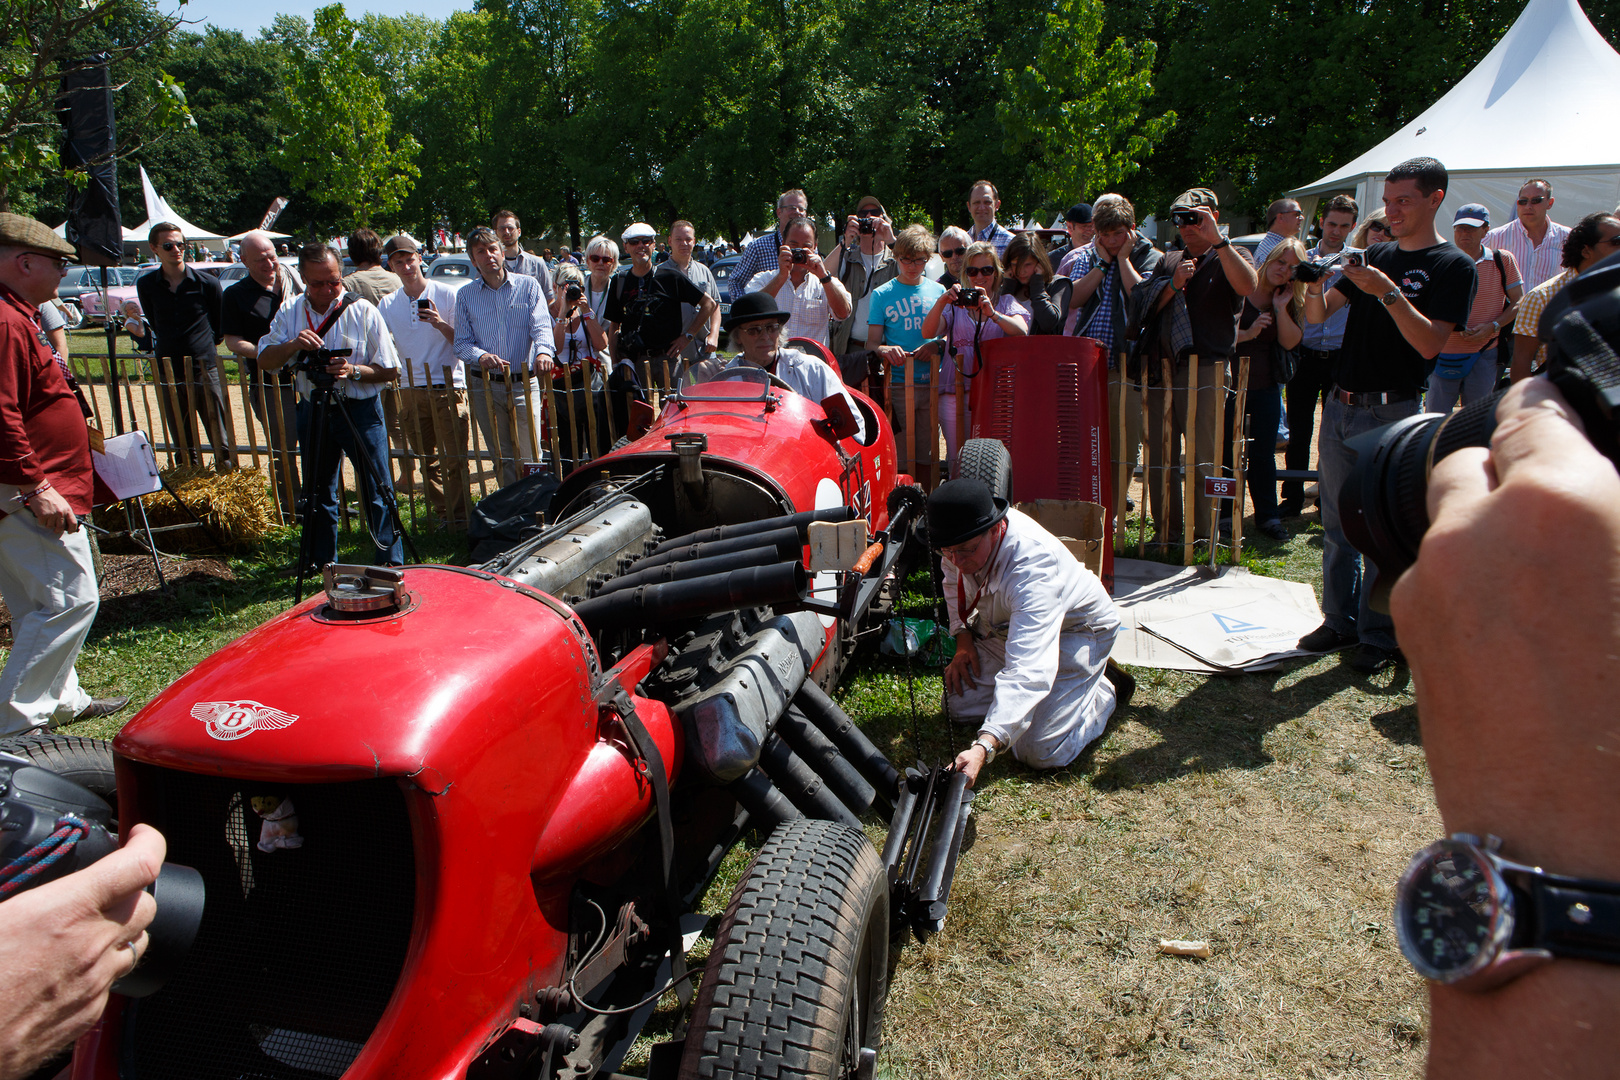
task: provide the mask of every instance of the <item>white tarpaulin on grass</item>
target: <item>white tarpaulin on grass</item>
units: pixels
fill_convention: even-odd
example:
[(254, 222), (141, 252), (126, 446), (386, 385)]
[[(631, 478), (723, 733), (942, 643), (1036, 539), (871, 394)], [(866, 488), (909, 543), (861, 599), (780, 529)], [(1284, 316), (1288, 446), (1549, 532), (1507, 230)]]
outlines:
[(1243, 568), (1222, 568), (1217, 578), (1205, 567), (1180, 567), (1129, 559), (1115, 559), (1115, 600), (1126, 622), (1111, 656), (1120, 663), (1165, 669), (1231, 673), (1268, 668), (1289, 657), (1311, 655), (1294, 648), (1299, 638), (1320, 626), (1323, 618), (1311, 586), (1253, 574)]

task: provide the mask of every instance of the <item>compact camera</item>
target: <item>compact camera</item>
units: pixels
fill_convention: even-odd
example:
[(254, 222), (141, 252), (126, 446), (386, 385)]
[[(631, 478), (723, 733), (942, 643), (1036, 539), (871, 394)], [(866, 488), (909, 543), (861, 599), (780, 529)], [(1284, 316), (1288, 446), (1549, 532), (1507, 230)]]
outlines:
[(569, 284), (566, 289), (565, 294), (565, 302), (567, 306), (571, 308), (579, 302), (583, 295), (581, 287), (576, 284)]
[(1189, 209), (1174, 209), (1171, 215), (1174, 226), (1178, 228), (1199, 225), (1202, 219), (1201, 215), (1197, 211)]
[(1364, 253), (1360, 252), (1348, 252), (1343, 255), (1343, 265), (1360, 267), (1365, 265)]
[(809, 249), (799, 248), (791, 249), (793, 264), (803, 264), (808, 261), (809, 253)]
[(1294, 267), (1291, 276), (1292, 280), (1308, 283), (1312, 283), (1321, 280), (1333, 272), (1343, 257), (1341, 253), (1314, 260), (1300, 263)]
[(957, 306), (972, 309), (977, 309), (985, 299), (985, 293), (983, 289), (976, 287), (968, 287), (959, 291), (956, 301)]
[(869, 235), (875, 235), (877, 229), (878, 219), (870, 215), (862, 215), (857, 218), (857, 229), (860, 234)]

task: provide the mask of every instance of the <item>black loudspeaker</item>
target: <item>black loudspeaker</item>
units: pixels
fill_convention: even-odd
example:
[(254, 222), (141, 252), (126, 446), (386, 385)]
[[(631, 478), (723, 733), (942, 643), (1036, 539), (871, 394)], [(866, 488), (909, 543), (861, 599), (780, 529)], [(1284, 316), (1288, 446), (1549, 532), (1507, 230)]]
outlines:
[(111, 83), (106, 54), (93, 54), (75, 62), (62, 77), (59, 116), (66, 133), (60, 161), (65, 169), (83, 169), (87, 180), (81, 189), (68, 184), (66, 239), (79, 249), (80, 261), (86, 265), (117, 266), (123, 259), (123, 233), (119, 208), (116, 160), (116, 136)]

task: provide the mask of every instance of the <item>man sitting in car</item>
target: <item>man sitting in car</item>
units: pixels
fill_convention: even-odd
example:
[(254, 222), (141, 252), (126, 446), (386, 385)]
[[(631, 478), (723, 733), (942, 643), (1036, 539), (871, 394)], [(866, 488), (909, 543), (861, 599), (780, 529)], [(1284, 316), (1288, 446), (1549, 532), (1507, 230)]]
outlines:
[(745, 295), (734, 303), (726, 320), (726, 331), (741, 351), (726, 372), (749, 367), (766, 370), (794, 392), (818, 403), (834, 395), (842, 396), (857, 424), (856, 438), (864, 439), (864, 423), (858, 408), (836, 373), (824, 361), (797, 350), (786, 348), (784, 329), (792, 313), (780, 309), (774, 297), (764, 291), (755, 291)]

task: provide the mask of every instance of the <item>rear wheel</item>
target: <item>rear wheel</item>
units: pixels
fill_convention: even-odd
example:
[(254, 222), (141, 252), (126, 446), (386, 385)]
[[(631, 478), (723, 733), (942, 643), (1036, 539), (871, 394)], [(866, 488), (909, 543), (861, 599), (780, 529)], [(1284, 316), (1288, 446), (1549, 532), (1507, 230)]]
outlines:
[(1011, 477), (1012, 467), (1009, 453), (1005, 445), (997, 439), (978, 438), (966, 440), (958, 452), (956, 477), (977, 479), (985, 483), (994, 497), (1011, 500)]
[(828, 821), (804, 819), (780, 825), (757, 855), (720, 924), (695, 1007), (680, 1071), (681, 1078), (778, 1078), (796, 1080), (869, 1077), (879, 1037), (888, 976), (888, 890), (880, 859), (862, 832)]

